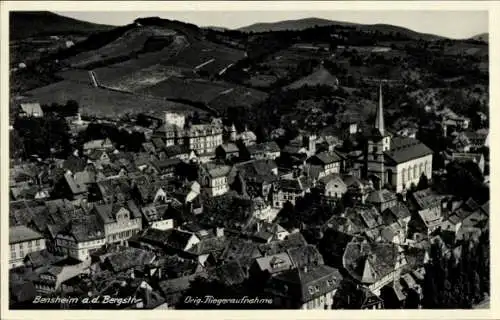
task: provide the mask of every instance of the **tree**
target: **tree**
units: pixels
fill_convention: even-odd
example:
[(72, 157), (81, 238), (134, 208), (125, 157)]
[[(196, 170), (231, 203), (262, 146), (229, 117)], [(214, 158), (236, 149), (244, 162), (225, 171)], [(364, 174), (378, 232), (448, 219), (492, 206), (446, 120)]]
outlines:
[(429, 186), (429, 184), (427, 176), (424, 174), (422, 174), (419, 181), (417, 186), (417, 190), (423, 190), (428, 188)]

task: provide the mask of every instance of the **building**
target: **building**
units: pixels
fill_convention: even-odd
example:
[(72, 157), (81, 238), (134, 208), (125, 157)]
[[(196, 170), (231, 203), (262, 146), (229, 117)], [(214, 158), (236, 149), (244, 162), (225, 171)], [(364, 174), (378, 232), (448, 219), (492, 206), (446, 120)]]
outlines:
[(115, 148), (114, 147), (110, 139), (106, 138), (107, 139), (94, 140), (84, 143), (83, 150), (84, 154), (90, 154), (91, 152), (95, 150), (100, 151), (111, 151)]
[(222, 195), (229, 191), (229, 176), (232, 170), (232, 167), (227, 165), (221, 165), (213, 163), (206, 163), (201, 165), (199, 171), (199, 181), (202, 188), (209, 196), (213, 197), (217, 196)]
[(21, 103), (19, 106), (19, 116), (22, 117), (35, 117), (33, 118), (43, 117), (43, 111), (39, 103)]
[(451, 156), (451, 161), (464, 162), (472, 162), (478, 165), (478, 167), (483, 174), (484, 174), (485, 166), (485, 159), (483, 154), (479, 153), (463, 153), (453, 152)]
[(9, 229), (9, 241), (10, 251), (9, 268), (13, 268), (24, 265), (24, 259), (27, 254), (40, 251), (46, 248), (45, 240), (43, 236), (39, 233), (23, 225), (11, 227)]
[(380, 86), (379, 99), (379, 103), (376, 114), (376, 121), (373, 130), (370, 132), (364, 153), (358, 160), (358, 165), (362, 166), (365, 177), (372, 180), (377, 189), (382, 189), (383, 185), (388, 185), (398, 193), (408, 190), (412, 184), (417, 185), (422, 175), (425, 175), (430, 180), (432, 176), (432, 158), (433, 154), (432, 150), (419, 141), (415, 139), (403, 137), (392, 137), (385, 129), (383, 111), (382, 86)]
[(237, 159), (239, 156), (239, 150), (235, 143), (226, 143), (219, 145), (216, 149), (216, 155), (217, 159), (224, 160), (230, 160)]
[(106, 244), (106, 239), (102, 225), (96, 216), (86, 216), (77, 221), (71, 221), (55, 235), (56, 250), (60, 253), (81, 261), (85, 261), (90, 259), (90, 254)]
[(94, 211), (103, 226), (106, 243), (115, 243), (126, 244), (128, 239), (139, 233), (142, 228), (142, 217), (140, 212), (132, 201), (128, 201), (126, 205), (112, 204), (96, 205)]
[(271, 278), (267, 284), (264, 291), (273, 297), (274, 304), (282, 308), (292, 309), (313, 310), (313, 309), (320, 310), (331, 309), (333, 304), (333, 299), (342, 280), (342, 276), (337, 269), (323, 265), (317, 266), (306, 266), (286, 271)]
[(317, 186), (316, 186), (325, 197), (335, 199), (341, 199), (343, 195), (347, 192), (347, 186), (342, 179), (338, 174), (329, 174), (319, 179)]
[(380, 243), (374, 243), (370, 244), (365, 242), (352, 241), (347, 246), (344, 252), (343, 259), (343, 265), (345, 269), (352, 278), (360, 284), (367, 286), (372, 292), (379, 296), (381, 288), (400, 278), (403, 267), (407, 265), (406, 256), (400, 246), (394, 244)]
[(315, 155), (314, 155), (307, 160), (307, 162), (313, 165), (321, 167), (321, 171), (319, 175), (319, 179), (323, 177), (330, 174), (339, 174), (341, 167), (341, 158), (334, 152), (321, 152)]
[(223, 126), (217, 121), (207, 124), (190, 124), (186, 122), (184, 115), (168, 112), (165, 115), (165, 124), (156, 131), (154, 135), (165, 139), (165, 146), (168, 147), (174, 145), (184, 145), (190, 150), (195, 152), (199, 156), (207, 154), (214, 154), (216, 147), (223, 143)]
[(259, 160), (263, 159), (274, 160), (279, 157), (281, 152), (279, 147), (276, 142), (272, 141), (270, 142), (266, 142), (249, 146), (248, 151), (250, 158), (254, 159)]

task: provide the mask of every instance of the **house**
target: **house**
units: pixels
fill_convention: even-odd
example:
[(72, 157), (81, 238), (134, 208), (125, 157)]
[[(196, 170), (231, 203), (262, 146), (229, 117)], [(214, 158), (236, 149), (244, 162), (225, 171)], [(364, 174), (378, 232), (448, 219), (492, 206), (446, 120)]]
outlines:
[(311, 182), (304, 176), (287, 179), (283, 179), (279, 180), (273, 193), (273, 207), (278, 208), (282, 208), (285, 202), (289, 202), (294, 205), (296, 201), (299, 197), (304, 197), (306, 193), (309, 193), (311, 188)]
[(44, 250), (46, 247), (45, 240), (43, 235), (28, 227), (23, 225), (13, 226), (9, 228), (9, 245), (10, 249), (9, 268), (15, 268), (24, 265), (24, 259), (27, 254), (34, 252), (38, 252)]
[(415, 205), (417, 212), (412, 218), (410, 222), (412, 229), (421, 232), (430, 234), (431, 233), (438, 228), (441, 223), (443, 218), (442, 213), (442, 206), (443, 197), (436, 194), (429, 188), (427, 189), (421, 190), (414, 192), (411, 196), (412, 203)]
[(345, 269), (352, 278), (359, 283), (368, 287), (375, 295), (380, 295), (381, 288), (400, 277), (402, 268), (407, 264), (406, 258), (402, 249), (397, 245), (390, 243), (370, 243), (357, 241), (355, 240), (348, 244), (343, 255), (343, 265)]
[(380, 212), (382, 212), (391, 207), (395, 206), (397, 202), (397, 198), (395, 194), (389, 190), (385, 189), (375, 190), (369, 193), (365, 201), (368, 204), (374, 205)]
[(144, 228), (153, 228), (161, 230), (166, 230), (174, 228), (175, 220), (173, 216), (169, 214), (169, 205), (157, 205), (151, 204), (141, 208), (142, 218)]
[(485, 159), (483, 154), (481, 153), (463, 153), (454, 152), (451, 156), (451, 161), (464, 162), (472, 162), (478, 165), (479, 169), (480, 169), (481, 173), (484, 173), (485, 167)]
[(256, 160), (240, 163), (235, 165), (236, 171), (236, 175), (233, 180), (238, 182), (233, 182), (231, 187), (236, 191), (245, 194), (245, 193), (253, 197), (261, 197), (264, 199), (268, 199), (269, 194), (272, 189), (273, 185), (278, 179), (278, 169), (276, 163), (272, 160)]
[(114, 252), (106, 256), (104, 259), (103, 265), (112, 272), (117, 273), (125, 271), (132, 270), (137, 267), (141, 267), (152, 264), (155, 260), (157, 258), (155, 254), (149, 251), (131, 247), (126, 247), (125, 249), (117, 252)]
[(178, 229), (161, 230), (153, 228), (149, 228), (135, 236), (129, 240), (129, 245), (153, 251), (162, 251), (171, 254), (177, 254), (184, 255), (192, 249), (201, 240), (194, 233), (185, 231)]
[(201, 165), (199, 169), (199, 181), (202, 188), (210, 197), (213, 197), (222, 195), (229, 191), (229, 185), (228, 179), (233, 167), (227, 165), (223, 165), (214, 163), (206, 163)]
[(341, 199), (343, 195), (347, 192), (347, 186), (339, 175), (334, 173), (335, 174), (329, 174), (319, 179), (316, 188), (320, 190), (321, 194), (327, 198), (336, 199)]
[(142, 215), (133, 201), (129, 200), (126, 204), (121, 205), (116, 203), (112, 204), (96, 205), (93, 210), (103, 227), (106, 239), (106, 243), (115, 243), (126, 244), (128, 239), (137, 234), (142, 230)]
[(186, 291), (190, 288), (193, 281), (198, 278), (208, 278), (208, 273), (204, 272), (194, 274), (176, 278), (173, 278), (159, 282), (160, 291), (166, 299), (166, 303), (170, 306), (174, 307), (179, 304), (183, 302), (182, 299)]
[(323, 265), (293, 269), (286, 271), (270, 278), (265, 287), (264, 293), (272, 296), (274, 304), (282, 308), (310, 310), (315, 309), (323, 310), (324, 309), (331, 309), (333, 304), (333, 298), (343, 278), (337, 269)]
[(43, 117), (43, 111), (39, 103), (33, 102), (29, 103), (21, 103), (19, 106), (19, 116), (22, 117), (34, 117), (36, 118)]
[(104, 164), (109, 164), (110, 162), (110, 158), (107, 152), (102, 150), (92, 150), (87, 154), (88, 162), (90, 163), (94, 163), (98, 166)]
[(170, 158), (172, 159), (167, 159), (161, 160), (151, 161), (152, 168), (153, 168), (155, 173), (161, 178), (172, 177), (174, 176), (177, 168), (182, 162), (183, 161), (178, 158)]
[(88, 189), (86, 184), (80, 182), (75, 180), (73, 176), (70, 172), (67, 172), (56, 184), (54, 187), (53, 194), (64, 198), (74, 200), (83, 199), (87, 197), (88, 193)]
[(194, 151), (190, 151), (188, 147), (184, 145), (174, 145), (166, 147), (165, 148), (164, 150), (167, 158), (178, 158), (186, 162), (196, 158), (196, 153), (195, 155)]
[(45, 271), (39, 273), (38, 278), (34, 282), (35, 288), (39, 294), (50, 294), (56, 292), (61, 289), (61, 285), (68, 280), (78, 276), (83, 273), (86, 268), (90, 265), (90, 260), (86, 261), (87, 262), (74, 261), (70, 259), (67, 259), (66, 263), (63, 262), (56, 265), (49, 266)]
[(314, 155), (307, 160), (308, 163), (319, 166), (322, 169), (319, 178), (321, 178), (329, 174), (335, 174), (333, 173), (339, 174), (341, 166), (341, 158), (334, 152), (321, 152), (315, 155)]
[(114, 147), (113, 144), (109, 138), (105, 138), (107, 139), (92, 140), (85, 143), (84, 142), (83, 150), (84, 154), (88, 154), (95, 150), (106, 151), (113, 151)]
[(407, 206), (403, 203), (398, 201), (395, 205), (390, 207), (386, 209), (382, 212), (382, 217), (385, 225), (392, 225), (393, 223), (397, 223), (407, 231), (408, 224), (411, 218), (411, 214)]
[(480, 129), (476, 131), (468, 131), (464, 133), (470, 143), (471, 147), (475, 149), (478, 149), (483, 147), (487, 147), (488, 145), (489, 130), (485, 129)]
[(132, 198), (132, 188), (128, 179), (121, 177), (123, 178), (118, 178), (102, 180), (97, 182), (96, 201), (103, 201), (106, 203), (113, 203), (118, 202), (122, 203)]
[(90, 260), (90, 254), (102, 246), (106, 243), (106, 239), (103, 226), (97, 217), (92, 215), (93, 216), (86, 216), (75, 221), (71, 221), (58, 232), (55, 237), (56, 250), (60, 253), (65, 254), (75, 259), (82, 261)]
[(258, 160), (265, 159), (274, 160), (280, 157), (281, 152), (279, 147), (276, 142), (273, 141), (269, 142), (265, 142), (249, 146), (247, 147), (250, 158)]
[(254, 281), (265, 282), (270, 277), (291, 269), (294, 268), (293, 262), (288, 254), (284, 252), (276, 254), (257, 258), (252, 264), (249, 271), (250, 275)]
[(224, 143), (219, 146), (215, 149), (216, 157), (217, 159), (224, 160), (231, 160), (235, 159), (239, 157), (239, 150), (235, 143)]

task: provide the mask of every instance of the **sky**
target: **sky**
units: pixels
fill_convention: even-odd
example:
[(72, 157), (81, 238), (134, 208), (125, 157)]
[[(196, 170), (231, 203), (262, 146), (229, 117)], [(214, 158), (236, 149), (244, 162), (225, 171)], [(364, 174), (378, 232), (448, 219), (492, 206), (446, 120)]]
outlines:
[(416, 11), (412, 10), (384, 11), (369, 11), (365, 10), (349, 11), (334, 10), (336, 11), (211, 11), (113, 11), (102, 12), (97, 11), (61, 12), (56, 13), (81, 20), (110, 25), (123, 25), (128, 24), (139, 17), (157, 16), (163, 18), (191, 23), (201, 26), (215, 26), (233, 29), (260, 22), (272, 22), (314, 17), (332, 20), (365, 24), (371, 24), (382, 23), (405, 27), (418, 32), (427, 33), (458, 39), (470, 37), (482, 33), (488, 32), (488, 11)]

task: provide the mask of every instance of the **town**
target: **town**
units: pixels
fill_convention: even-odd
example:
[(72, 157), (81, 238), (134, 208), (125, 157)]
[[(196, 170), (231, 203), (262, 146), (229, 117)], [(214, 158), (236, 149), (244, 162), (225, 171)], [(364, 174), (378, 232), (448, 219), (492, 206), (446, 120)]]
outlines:
[[(69, 99), (63, 103), (48, 104), (33, 98), (15, 102), (10, 121), (9, 288), (11, 309), (194, 309), (198, 308), (255, 309), (406, 309), (472, 308), (489, 299), (490, 274), (489, 213), (489, 116), (482, 111), (460, 113), (451, 105), (434, 106), (429, 102), (418, 116), (428, 121), (401, 123), (395, 129), (392, 113), (387, 112), (385, 96), (394, 94), (395, 84), (384, 78), (366, 80), (369, 120), (344, 117), (340, 126), (318, 125), (310, 119), (312, 107), (300, 128), (261, 129), (269, 119), (194, 110), (142, 112), (121, 117), (93, 117), (86, 114), (82, 102)], [(97, 74), (89, 70), (86, 86), (101, 87)], [(328, 62), (322, 61), (314, 70), (327, 75)], [(335, 80), (335, 86), (343, 85), (344, 78)]]

